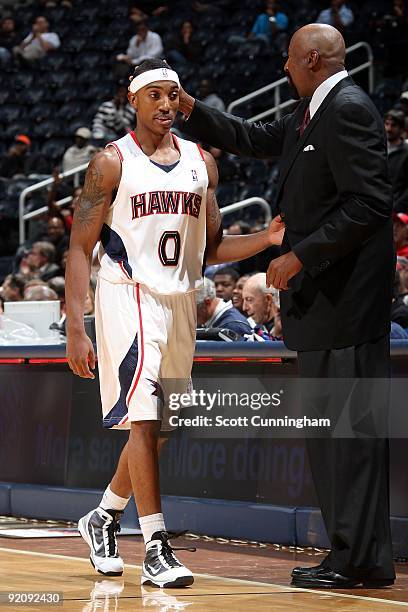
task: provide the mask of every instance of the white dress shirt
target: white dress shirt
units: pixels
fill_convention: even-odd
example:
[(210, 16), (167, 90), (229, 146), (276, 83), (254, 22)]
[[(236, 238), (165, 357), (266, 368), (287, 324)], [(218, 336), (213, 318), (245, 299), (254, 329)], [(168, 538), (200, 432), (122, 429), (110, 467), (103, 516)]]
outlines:
[(319, 86), (315, 91), (312, 97), (309, 105), (310, 115), (311, 120), (326, 97), (333, 88), (342, 80), (348, 76), (348, 72), (345, 70), (341, 70), (343, 71), (338, 72), (327, 79), (322, 83)]

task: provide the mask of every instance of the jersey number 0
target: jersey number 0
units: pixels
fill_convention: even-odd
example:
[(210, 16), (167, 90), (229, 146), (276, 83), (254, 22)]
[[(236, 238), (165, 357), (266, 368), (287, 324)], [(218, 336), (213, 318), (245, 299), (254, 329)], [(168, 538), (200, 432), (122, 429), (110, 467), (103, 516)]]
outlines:
[[(161, 262), (164, 266), (177, 266), (179, 259), (181, 246), (180, 235), (178, 231), (167, 231), (162, 234), (159, 243), (158, 251)], [(174, 250), (172, 256), (167, 255), (167, 248), (169, 239), (174, 242)]]

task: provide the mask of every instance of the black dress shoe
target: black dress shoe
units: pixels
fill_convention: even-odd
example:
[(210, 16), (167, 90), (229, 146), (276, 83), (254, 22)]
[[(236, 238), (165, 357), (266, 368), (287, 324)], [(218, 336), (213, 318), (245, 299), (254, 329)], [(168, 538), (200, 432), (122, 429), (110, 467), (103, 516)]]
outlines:
[(291, 583), (294, 586), (304, 588), (327, 589), (344, 589), (353, 588), (360, 585), (364, 588), (380, 588), (390, 586), (394, 583), (394, 579), (385, 579), (371, 580), (368, 578), (363, 578), (347, 577), (337, 573), (329, 568), (323, 568), (312, 573), (295, 576), (294, 576)]
[(314, 575), (324, 569), (324, 565), (320, 564), (316, 566), (302, 567), (297, 567), (293, 568), (291, 575), (293, 578), (303, 576), (307, 576)]

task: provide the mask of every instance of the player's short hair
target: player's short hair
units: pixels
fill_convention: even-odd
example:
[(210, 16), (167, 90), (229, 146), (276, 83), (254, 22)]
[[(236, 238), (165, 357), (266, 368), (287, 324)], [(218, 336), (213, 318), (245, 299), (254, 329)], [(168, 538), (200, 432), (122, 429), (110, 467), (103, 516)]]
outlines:
[(147, 59), (140, 63), (134, 70), (133, 77), (136, 77), (148, 71), (163, 68), (170, 70), (172, 70), (171, 66), (163, 59), (155, 58), (150, 58), (152, 59)]
[(223, 275), (227, 275), (231, 277), (235, 282), (239, 279), (240, 275), (238, 271), (234, 268), (231, 266), (224, 266), (218, 269), (217, 269), (213, 276), (214, 279), (216, 277), (214, 276)]

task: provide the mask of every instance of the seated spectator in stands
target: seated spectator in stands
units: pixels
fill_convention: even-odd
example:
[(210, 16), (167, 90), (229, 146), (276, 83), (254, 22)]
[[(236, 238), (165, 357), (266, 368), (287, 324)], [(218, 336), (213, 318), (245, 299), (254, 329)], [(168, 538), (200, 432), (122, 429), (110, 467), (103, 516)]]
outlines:
[(56, 276), (48, 281), (48, 286), (53, 290), (54, 290), (57, 295), (60, 302), (61, 314), (64, 314), (66, 310), (65, 295), (65, 278), (62, 276)]
[(237, 281), (233, 290), (232, 295), (232, 304), (239, 312), (244, 313), (243, 308), (243, 288), (246, 281), (249, 277), (249, 275), (242, 275)]
[(397, 257), (404, 257), (408, 258), (408, 214), (398, 213), (394, 216), (393, 225), (394, 241)]
[(169, 50), (166, 54), (170, 63), (176, 63), (198, 62), (200, 57), (200, 52), (201, 48), (199, 43), (194, 38), (194, 29), (190, 21), (184, 21), (181, 26), (179, 34), (167, 44)]
[(22, 42), (19, 46), (14, 47), (13, 52), (16, 59), (28, 63), (34, 62), (44, 57), (47, 53), (60, 47), (60, 40), (58, 35), (54, 32), (49, 32), (49, 23), (45, 16), (40, 16), (36, 18), (32, 27), (32, 31)]
[(200, 82), (199, 87), (198, 97), (203, 103), (222, 112), (226, 111), (225, 110), (225, 105), (221, 98), (215, 93), (215, 88), (213, 82), (209, 79), (204, 79)]
[(275, 0), (266, 0), (265, 7), (265, 11), (259, 15), (256, 19), (248, 38), (249, 40), (254, 39), (261, 40), (268, 44), (273, 44), (280, 33), (287, 30), (289, 21), (287, 15), (281, 11), (277, 1)]
[(232, 44), (239, 44), (257, 42), (261, 42), (269, 46), (276, 45), (280, 51), (283, 51), (286, 43), (286, 37), (285, 33), (288, 27), (289, 21), (287, 16), (280, 8), (276, 0), (266, 0), (264, 12), (258, 15), (251, 30), (247, 36), (237, 35), (233, 34), (228, 38), (228, 42)]
[(48, 193), (47, 200), (49, 214), (49, 218), (54, 217), (58, 217), (62, 219), (64, 223), (66, 231), (69, 233), (72, 227), (74, 211), (83, 189), (83, 186), (74, 187), (72, 193), (72, 200), (69, 204), (61, 206), (57, 206), (58, 192), (58, 188), (61, 183), (61, 179), (57, 168), (54, 168), (53, 175), (54, 180)]
[(60, 276), (60, 267), (55, 263), (55, 249), (54, 245), (46, 241), (40, 241), (33, 244), (26, 258), (27, 264), (31, 274), (36, 276), (43, 281), (47, 281), (55, 276)]
[(136, 35), (130, 39), (128, 48), (126, 54), (119, 54), (116, 58), (117, 60), (134, 66), (139, 64), (146, 59), (159, 58), (163, 53), (163, 45), (160, 35), (154, 32), (150, 31), (146, 22), (140, 22), (136, 28)]
[(408, 213), (408, 144), (404, 141), (405, 131), (405, 114), (400, 110), (392, 109), (385, 114), (385, 119), (384, 124), (387, 137), (388, 155), (388, 165), (393, 191), (393, 207), (395, 212)]
[(128, 102), (127, 97), (127, 86), (121, 85), (118, 88), (114, 98), (101, 104), (93, 120), (92, 135), (94, 139), (106, 142), (115, 140), (119, 138), (129, 131), (134, 128), (136, 121), (135, 111)]
[(233, 291), (236, 283), (239, 277), (239, 274), (236, 269), (235, 269), (230, 266), (223, 266), (216, 271), (213, 277), (214, 285), (215, 283), (216, 295), (217, 297), (222, 299), (227, 302), (232, 299)]
[(96, 151), (97, 150), (95, 146), (88, 143), (93, 133), (86, 127), (81, 127), (76, 130), (75, 135), (74, 145), (71, 146), (65, 151), (62, 162), (62, 171), (64, 172), (81, 165), (89, 162), (91, 158)]
[(330, 8), (325, 9), (320, 12), (316, 20), (316, 23), (331, 25), (342, 32), (354, 22), (354, 16), (352, 10), (345, 5), (344, 0), (332, 0)]
[(48, 164), (43, 154), (40, 152), (33, 153), (30, 151), (32, 143), (31, 139), (26, 134), (18, 134), (14, 139), (14, 143), (5, 154), (1, 157), (0, 164), (0, 176), (6, 178), (12, 178), (20, 176), (39, 175), (48, 173)]
[(0, 176), (6, 178), (12, 178), (16, 176), (24, 176), (26, 173), (26, 168), (31, 142), (30, 138), (24, 134), (17, 134), (14, 139), (14, 144), (9, 149), (7, 153), (3, 155), (0, 164)]
[(12, 51), (14, 47), (18, 44), (18, 37), (15, 28), (15, 22), (13, 18), (9, 17), (6, 17), (1, 20), (0, 27), (0, 66), (4, 66), (11, 60), (12, 56)]
[(0, 297), (3, 302), (8, 301), (14, 302), (23, 300), (24, 294), (25, 281), (24, 277), (18, 274), (9, 274), (5, 278), (1, 287), (0, 288)]
[(391, 321), (400, 325), (404, 329), (408, 329), (408, 307), (405, 303), (404, 296), (400, 294), (400, 276), (397, 270), (395, 275), (394, 290), (394, 295), (391, 307)]
[(47, 230), (47, 240), (52, 243), (55, 249), (55, 260), (58, 264), (60, 261), (63, 253), (69, 246), (69, 237), (67, 236), (64, 221), (59, 217), (52, 217), (48, 219)]
[(55, 291), (48, 286), (42, 286), (38, 285), (29, 287), (25, 293), (24, 301), (57, 301), (58, 297)]
[(254, 326), (253, 332), (265, 340), (282, 339), (282, 328), (279, 311), (279, 292), (275, 288), (266, 286), (266, 273), (257, 273), (250, 277), (243, 286), (243, 309), (248, 318), (252, 319)]
[(216, 296), (215, 283), (208, 278), (204, 278), (203, 286), (197, 292), (197, 326), (209, 328), (224, 328), (232, 330), (241, 336), (247, 334), (251, 334), (252, 330), (245, 317), (235, 308), (230, 300), (226, 302)]

